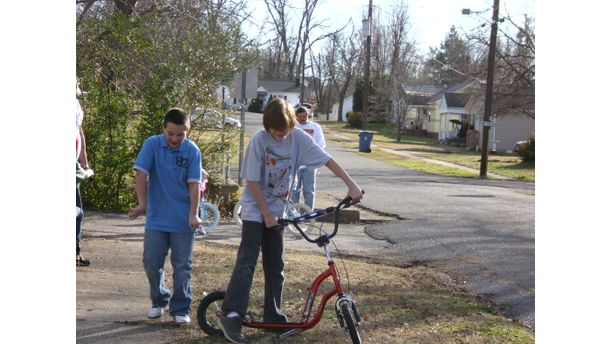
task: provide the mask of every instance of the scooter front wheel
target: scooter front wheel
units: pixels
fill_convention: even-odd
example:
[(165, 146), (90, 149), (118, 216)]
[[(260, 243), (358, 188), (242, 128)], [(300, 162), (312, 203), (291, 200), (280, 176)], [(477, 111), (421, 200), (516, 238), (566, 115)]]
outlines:
[(361, 341), (359, 333), (356, 327), (357, 322), (350, 305), (346, 302), (341, 304), (341, 309), (342, 315), (344, 322), (345, 328), (349, 333), (351, 340), (353, 344), (361, 344)]

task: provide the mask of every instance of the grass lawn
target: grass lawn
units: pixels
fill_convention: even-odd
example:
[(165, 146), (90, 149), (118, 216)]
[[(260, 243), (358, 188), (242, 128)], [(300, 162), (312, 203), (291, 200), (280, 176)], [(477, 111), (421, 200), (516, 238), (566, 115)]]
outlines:
[[(372, 144), (372, 153), (361, 153), (376, 159), (382, 160), (396, 165), (429, 173), (441, 175), (457, 176), (479, 178), (479, 173), (470, 173), (460, 169), (428, 163), (418, 159), (411, 159), (405, 156), (383, 152), (375, 148), (387, 148), (412, 154), (418, 157), (442, 161), (479, 170), (480, 166), (481, 153), (464, 149), (466, 148), (438, 144), (436, 139), (403, 135), (398, 143), (396, 129), (382, 124), (370, 123), (367, 130), (374, 133)], [(488, 156), (487, 171), (491, 173), (518, 180), (535, 181), (535, 162), (522, 162), (518, 154), (496, 153), (491, 152)], [(358, 149), (358, 129), (346, 127), (346, 123), (330, 122), (321, 122), (326, 134), (326, 140), (332, 140), (345, 147)], [(336, 133), (355, 140), (345, 140), (331, 134)]]
[(389, 163), (397, 166), (432, 174), (441, 175), (460, 177), (465, 177), (478, 178), (479, 173), (442, 165), (432, 164), (427, 162), (411, 159), (387, 152), (374, 150), (370, 153), (359, 153), (369, 157)]
[[(519, 180), (530, 181), (535, 181), (535, 164), (532, 162), (523, 162), (518, 155), (501, 153), (502, 154), (489, 153), (487, 168), (489, 172)], [(467, 151), (456, 153), (431, 153), (422, 155), (425, 157), (454, 163), (460, 165), (480, 170), (481, 152)]]

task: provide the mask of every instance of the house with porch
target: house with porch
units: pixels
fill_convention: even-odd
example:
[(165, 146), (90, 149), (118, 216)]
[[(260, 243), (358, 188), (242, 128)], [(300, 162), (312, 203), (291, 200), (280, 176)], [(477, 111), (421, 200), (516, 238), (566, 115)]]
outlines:
[(405, 123), (407, 134), (418, 136), (425, 136), (441, 141), (445, 141), (451, 138), (457, 137), (459, 124), (466, 119), (463, 115), (466, 115), (464, 108), (465, 103), (469, 95), (463, 95), (469, 91), (473, 81), (468, 81), (457, 84), (437, 86), (431, 85), (403, 85), (404, 95), (403, 100), (406, 111), (406, 119)]
[[(484, 114), (485, 84), (475, 81), (470, 80), (448, 86), (437, 86), (405, 85), (403, 101), (405, 102), (406, 118), (404, 132), (409, 135), (430, 137), (444, 143), (466, 139), (467, 146), (479, 147), (481, 143), (480, 133), (482, 129)], [(491, 117), (492, 126), (490, 131), (488, 147), (493, 151), (511, 151), (515, 142), (528, 139), (535, 132), (535, 121), (533, 117), (516, 109), (507, 109), (512, 107), (505, 104), (494, 108)], [(504, 99), (497, 99), (497, 104), (505, 103)], [(467, 143), (467, 141), (474, 141), (474, 137), (476, 143)], [(504, 107), (504, 111), (497, 109)], [(460, 133), (466, 136), (460, 137)], [(462, 127), (465, 132), (461, 133)]]
[(442, 142), (448, 142), (451, 140), (458, 139), (460, 130), (462, 125), (473, 125), (474, 121), (474, 116), (466, 112), (465, 106), (471, 95), (469, 94), (445, 92), (441, 98), (439, 112), (441, 126), (439, 130), (438, 140)]
[[(429, 106), (428, 129), (429, 136), (436, 139), (441, 142), (447, 142), (450, 137), (456, 137), (454, 132), (459, 129), (451, 124), (456, 122), (449, 122), (452, 120), (457, 120), (461, 121), (461, 117), (466, 113), (462, 109), (465, 104), (464, 96), (458, 96), (453, 94), (471, 94), (477, 82), (469, 80), (459, 83), (450, 85), (444, 85), (440, 91), (432, 95), (427, 103)], [(444, 108), (442, 107), (444, 101)]]

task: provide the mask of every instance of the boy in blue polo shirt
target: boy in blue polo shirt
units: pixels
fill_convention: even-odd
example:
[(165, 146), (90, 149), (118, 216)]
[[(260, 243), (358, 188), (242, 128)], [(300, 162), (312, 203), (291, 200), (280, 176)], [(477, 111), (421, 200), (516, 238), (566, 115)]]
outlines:
[[(177, 324), (190, 324), (192, 253), (195, 236), (195, 230), (201, 222), (197, 213), (199, 198), (199, 185), (201, 178), (201, 152), (195, 143), (187, 138), (190, 125), (188, 113), (179, 108), (172, 108), (165, 115), (163, 122), (163, 134), (149, 137), (145, 142), (137, 157), (135, 164), (138, 205), (129, 211), (128, 218), (134, 219), (146, 212), (143, 260), (144, 267), (149, 283), (152, 306), (148, 314), (149, 319), (160, 318), (165, 307), (169, 303), (169, 311)], [(164, 280), (164, 264), (169, 248), (171, 252), (170, 258), (173, 269), (173, 293), (166, 286)]]

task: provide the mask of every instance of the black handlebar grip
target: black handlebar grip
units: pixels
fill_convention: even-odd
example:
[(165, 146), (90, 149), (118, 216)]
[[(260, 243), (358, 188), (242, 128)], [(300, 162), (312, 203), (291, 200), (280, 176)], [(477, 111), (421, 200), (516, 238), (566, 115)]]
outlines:
[[(346, 208), (359, 202), (360, 201), (354, 202), (352, 202), (352, 198), (350, 196), (346, 196), (340, 203), (339, 205), (341, 206), (344, 205), (343, 209), (344, 208)], [(362, 194), (365, 194), (365, 190), (363, 188), (362, 190)]]

